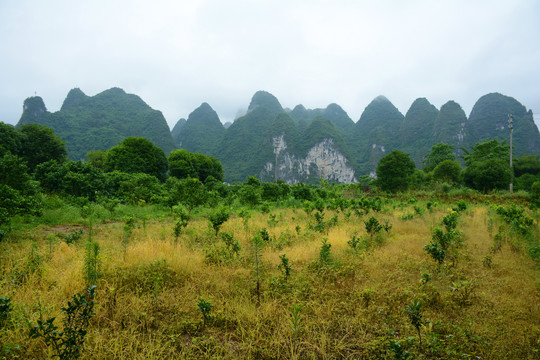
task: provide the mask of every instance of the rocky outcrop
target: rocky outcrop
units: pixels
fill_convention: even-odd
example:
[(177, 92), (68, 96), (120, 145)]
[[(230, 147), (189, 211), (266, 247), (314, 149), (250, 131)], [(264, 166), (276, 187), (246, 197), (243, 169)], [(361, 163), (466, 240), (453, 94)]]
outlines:
[[(277, 155), (278, 178), (290, 184), (302, 182), (308, 182), (309, 180), (324, 179), (331, 182), (352, 183), (357, 181), (355, 177), (354, 170), (347, 159), (334, 144), (334, 140), (330, 138), (325, 139), (311, 148), (309, 150), (304, 158), (300, 158), (286, 151), (287, 147), (283, 135), (272, 138), (275, 145), (274, 154)], [(258, 176), (264, 181), (270, 181), (275, 178), (275, 162), (267, 162)]]

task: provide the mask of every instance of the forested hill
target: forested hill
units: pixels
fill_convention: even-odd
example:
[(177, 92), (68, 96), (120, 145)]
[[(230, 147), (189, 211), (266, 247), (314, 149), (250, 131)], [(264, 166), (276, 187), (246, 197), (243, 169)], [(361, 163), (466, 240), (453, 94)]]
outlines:
[[(197, 116), (190, 116), (190, 129), (196, 128), (197, 132), (189, 131), (189, 150), (214, 155), (224, 163), (226, 181), (244, 181), (247, 176), (258, 175), (261, 179), (271, 181), (276, 175), (281, 179), (291, 183), (317, 181), (322, 177), (328, 180), (344, 182), (353, 181), (362, 175), (373, 173), (379, 160), (385, 155), (396, 149), (409, 153), (418, 167), (422, 168), (422, 161), (433, 145), (443, 142), (452, 145), (458, 154), (461, 148), (468, 149), (478, 142), (494, 139), (509, 140), (508, 114), (513, 114), (514, 122), (513, 144), (516, 156), (528, 154), (540, 154), (540, 135), (534, 122), (532, 112), (513, 98), (497, 93), (487, 94), (479, 99), (468, 117), (459, 104), (451, 100), (438, 109), (425, 98), (415, 100), (404, 116), (385, 96), (378, 96), (366, 107), (359, 120), (354, 122), (338, 104), (330, 104), (327, 108), (307, 109), (302, 105), (295, 106), (293, 110), (283, 109), (277, 98), (268, 92), (260, 91), (253, 96), (247, 114), (239, 118), (226, 130), (216, 124), (216, 113), (205, 103), (205, 111), (196, 110)], [(220, 142), (215, 153), (210, 151), (208, 134), (217, 134), (210, 137), (215, 142)], [(178, 131), (176, 138), (187, 138), (188, 131), (187, 124)]]
[(18, 125), (35, 123), (51, 127), (66, 143), (69, 157), (75, 160), (84, 159), (89, 150), (108, 150), (128, 136), (145, 137), (168, 154), (175, 147), (216, 157), (224, 164), (226, 182), (243, 181), (249, 176), (257, 175), (263, 181), (273, 181), (276, 177), (289, 183), (304, 182), (318, 182), (321, 178), (338, 182), (353, 182), (363, 175), (373, 173), (380, 159), (396, 148), (410, 154), (417, 167), (422, 168), (422, 161), (433, 145), (443, 142), (452, 145), (458, 154), (460, 148), (468, 149), (476, 143), (494, 139), (509, 140), (508, 113), (513, 115), (514, 134), (513, 141), (515, 155), (540, 154), (540, 135), (531, 111), (511, 97), (496, 93), (487, 94), (477, 101), (468, 117), (459, 104), (451, 100), (437, 108), (425, 98), (416, 99), (404, 115), (385, 96), (379, 96), (367, 105), (359, 120), (355, 122), (338, 104), (330, 104), (326, 108), (308, 109), (300, 104), (290, 110), (283, 107), (275, 96), (265, 91), (257, 91), (250, 101), (247, 113), (228, 126), (224, 126), (210, 104), (204, 103), (184, 119), (180, 119), (171, 132), (161, 112), (151, 108), (138, 96), (125, 93), (122, 89), (112, 88), (90, 98), (77, 88), (69, 92), (59, 112), (49, 113), (41, 97), (31, 97), (25, 100), (23, 113)]
[(116, 145), (125, 138), (131, 136), (147, 138), (157, 146), (164, 150), (167, 154), (176, 147), (169, 128), (161, 112), (153, 109), (149, 106), (138, 96), (125, 93), (122, 89), (116, 88), (110, 89), (91, 97), (84, 94), (81, 90), (76, 88), (69, 92), (60, 110), (54, 113), (48, 112), (43, 101), (40, 97), (32, 97), (25, 100), (22, 115), (17, 126), (32, 123), (48, 126), (54, 130), (56, 134), (66, 142), (69, 158), (75, 160), (84, 159), (87, 152), (91, 150), (106, 150)]

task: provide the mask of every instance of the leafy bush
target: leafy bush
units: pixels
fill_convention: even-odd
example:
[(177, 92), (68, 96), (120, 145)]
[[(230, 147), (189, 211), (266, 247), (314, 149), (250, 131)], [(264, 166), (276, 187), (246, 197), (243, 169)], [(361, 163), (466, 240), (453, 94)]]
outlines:
[(94, 314), (93, 310), (95, 290), (96, 286), (92, 286), (86, 290), (86, 294), (75, 294), (70, 302), (69, 300), (67, 307), (62, 309), (66, 316), (63, 321), (63, 331), (58, 331), (58, 327), (54, 324), (55, 317), (45, 320), (41, 318), (37, 321), (37, 325), (31, 328), (30, 333), (30, 337), (35, 339), (42, 337), (47, 345), (52, 347), (56, 353), (56, 356), (61, 359), (75, 359), (80, 357), (90, 320)]
[(208, 218), (215, 232), (216, 236), (218, 235), (219, 230), (223, 223), (224, 223), (229, 219), (230, 215), (229, 209), (225, 207), (221, 207), (221, 208), (214, 212), (210, 214)]
[(0, 329), (2, 329), (5, 325), (9, 318), (12, 311), (11, 299), (6, 297), (2, 297), (1, 299), (0, 297)]

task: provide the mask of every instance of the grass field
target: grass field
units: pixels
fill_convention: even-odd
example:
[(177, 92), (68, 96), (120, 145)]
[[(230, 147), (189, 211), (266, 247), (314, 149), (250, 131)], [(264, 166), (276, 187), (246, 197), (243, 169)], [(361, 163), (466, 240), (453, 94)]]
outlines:
[[(428, 210), (426, 201), (401, 202), (389, 199), (379, 211), (365, 214), (325, 209), (323, 221), (299, 208), (274, 208), (268, 213), (252, 211), (249, 218), (234, 210), (216, 234), (203, 210), (195, 214), (176, 240), (173, 231), (175, 221), (170, 215), (137, 220), (132, 230), (120, 221), (94, 223), (90, 229), (87, 222), (42, 226), (15, 231), (10, 238), (0, 243), (2, 279), (0, 285), (0, 297), (10, 298), (10, 310), (2, 313), (0, 335), (3, 358), (38, 359), (51, 357), (57, 353), (42, 337), (29, 338), (30, 329), (40, 319), (56, 318), (55, 323), (61, 332), (64, 309), (75, 293), (83, 294), (91, 282), (97, 285), (93, 311), (81, 353), (83, 359), (433, 359), (540, 359), (540, 274), (538, 264), (530, 255), (531, 242), (539, 243), (538, 216), (526, 210), (534, 222), (527, 237), (521, 237), (510, 229), (492, 207), (483, 203), (471, 204), (459, 214), (457, 225), (459, 240), (449, 250), (444, 261), (439, 265), (424, 249), (444, 217), (452, 211), (453, 203), (435, 203)], [(388, 232), (367, 233), (365, 223), (372, 217), (391, 226)], [(98, 256), (91, 262), (87, 243), (89, 236), (99, 247)], [(79, 229), (83, 230), (81, 238), (68, 244), (60, 234), (69, 234)]]

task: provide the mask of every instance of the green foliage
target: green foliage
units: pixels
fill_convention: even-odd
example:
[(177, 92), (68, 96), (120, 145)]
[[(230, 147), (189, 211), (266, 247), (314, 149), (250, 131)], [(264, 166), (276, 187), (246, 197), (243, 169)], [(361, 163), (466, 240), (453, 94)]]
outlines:
[(448, 144), (443, 143), (439, 143), (432, 146), (430, 153), (425, 156), (423, 162), (423, 170), (427, 172), (432, 171), (440, 164), (446, 161), (455, 161), (456, 159), (454, 152), (455, 147)]
[(249, 108), (247, 114), (235, 120), (233, 124), (226, 131), (217, 156), (221, 160), (226, 171), (225, 180), (229, 182), (240, 181), (253, 174), (259, 173), (264, 166), (265, 160), (261, 155), (261, 146), (270, 127), (277, 115), (283, 111), (279, 101), (272, 95), (266, 92), (259, 91), (253, 97)]
[(102, 169), (104, 168), (107, 157), (107, 151), (103, 150), (90, 150), (86, 155), (86, 157), (91, 165), (95, 167), (95, 168)]
[(513, 159), (514, 175), (517, 177), (527, 174), (535, 176), (540, 174), (540, 155), (524, 155)]
[(99, 244), (94, 241), (88, 241), (86, 244), (86, 250), (84, 260), (83, 275), (86, 282), (87, 286), (97, 285), (98, 280), (102, 277), (101, 268), (101, 258), (99, 252)]
[(319, 260), (318, 258), (319, 265), (326, 266), (331, 265), (333, 262), (330, 249), (332, 245), (328, 243), (328, 239), (327, 238), (323, 238), (321, 246), (319, 253)]
[(125, 257), (125, 252), (129, 243), (130, 235), (131, 237), (132, 232), (136, 225), (136, 220), (134, 217), (130, 216), (126, 216), (124, 219), (124, 235), (123, 239), (122, 244), (124, 248), (124, 255)]
[(64, 141), (54, 133), (54, 131), (48, 127), (36, 124), (27, 124), (20, 127), (20, 131), (22, 135), (21, 148), (21, 156), (26, 162), (30, 170), (33, 171), (37, 165), (50, 160), (55, 160), (62, 163), (66, 158), (67, 152)]
[[(510, 133), (508, 127), (508, 114), (512, 114), (513, 118), (513, 139), (514, 155), (535, 154), (540, 154), (540, 145), (538, 141), (538, 129), (534, 122), (533, 112), (528, 110), (514, 98), (497, 93), (491, 93), (481, 97), (474, 105), (467, 122), (471, 136), (475, 142), (483, 142), (495, 139), (499, 141), (508, 141)], [(508, 155), (504, 159), (509, 160)]]
[(456, 230), (458, 218), (459, 218), (459, 213), (454, 211), (449, 214), (443, 217), (442, 223), (445, 227), (447, 232), (452, 232), (450, 231)]
[(532, 218), (525, 214), (525, 209), (514, 204), (513, 204), (506, 208), (502, 206), (497, 206), (495, 209), (497, 214), (510, 226), (512, 231), (516, 234), (520, 236), (525, 237), (531, 235), (534, 222)]
[(360, 237), (355, 236), (357, 235), (353, 235), (350, 240), (347, 241), (347, 244), (355, 251), (360, 250), (363, 239)]
[(92, 201), (96, 201), (98, 193), (103, 193), (106, 189), (106, 176), (101, 170), (88, 163), (69, 161), (60, 163), (55, 160), (50, 160), (37, 166), (35, 172), (35, 179), (39, 181), (43, 189), (48, 193), (60, 194), (66, 196), (85, 197)]
[(216, 244), (205, 249), (205, 262), (211, 264), (228, 264), (232, 262), (235, 258), (239, 257), (241, 248), (239, 242), (234, 240), (233, 235), (228, 233), (222, 232), (220, 236), (224, 246)]
[(412, 158), (418, 166), (422, 163), (423, 156), (429, 151), (429, 147), (433, 144), (433, 129), (436, 118), (439, 112), (437, 108), (424, 98), (418, 98), (412, 104), (406, 114), (399, 131), (400, 145), (399, 149), (410, 154)]
[(175, 237), (175, 241), (177, 241), (183, 229), (187, 226), (190, 219), (190, 217), (189, 213), (185, 207), (181, 205), (178, 205), (173, 207), (173, 211), (177, 219), (176, 221), (173, 229)]
[(531, 189), (529, 195), (529, 199), (532, 204), (538, 207), (540, 206), (540, 181), (537, 181), (532, 184)]
[(372, 240), (374, 235), (377, 235), (382, 229), (383, 231), (383, 227), (376, 218), (372, 217), (370, 217), (367, 222), (364, 222), (367, 233), (370, 235), (371, 240)]
[(360, 118), (356, 123), (353, 131), (347, 136), (349, 148), (354, 152), (354, 157), (359, 166), (357, 168), (360, 174), (366, 174), (373, 170), (385, 153), (382, 149), (393, 150), (399, 146), (399, 130), (404, 119), (404, 117), (399, 111), (388, 99), (383, 96), (378, 96), (364, 110)]
[(381, 188), (382, 190), (387, 191), (394, 192), (406, 190), (410, 183), (410, 176), (414, 173), (415, 165), (408, 155), (398, 150), (394, 150), (389, 154), (385, 156), (379, 161), (376, 172), (377, 174), (377, 183)]
[(105, 171), (112, 171), (117, 170), (128, 173), (142, 173), (154, 176), (161, 181), (165, 181), (168, 168), (168, 164), (166, 156), (162, 149), (156, 146), (150, 141), (141, 137), (127, 137), (115, 146), (108, 150), (106, 160), (104, 166)]
[(278, 267), (282, 272), (283, 277), (286, 279), (287, 279), (291, 276), (290, 275), (292, 268), (286, 255), (286, 254), (280, 255), (280, 257), (281, 262), (278, 266)]
[(30, 98), (25, 101), (25, 109), (18, 125), (32, 123), (50, 126), (62, 139), (66, 140), (69, 157), (74, 160), (81, 160), (91, 150), (107, 150), (123, 139), (130, 136), (143, 136), (147, 138), (167, 153), (176, 148), (166, 121), (161, 112), (152, 109), (136, 95), (126, 94), (122, 89), (113, 88), (91, 97), (86, 96), (80, 89), (72, 89), (67, 96), (60, 111), (53, 113), (48, 113), (41, 98), (37, 97)]
[(214, 212), (210, 214), (208, 218), (215, 232), (216, 236), (217, 236), (221, 226), (224, 223), (228, 220), (230, 216), (230, 212), (228, 208), (226, 207), (221, 207)]
[(209, 198), (209, 193), (202, 183), (197, 179), (192, 178), (180, 179), (169, 177), (166, 182), (165, 185), (168, 195), (166, 202), (168, 206), (173, 206), (179, 204), (179, 203), (185, 206), (190, 213), (195, 207), (205, 204)]
[(211, 317), (210, 313), (214, 306), (208, 301), (205, 300), (201, 298), (197, 304), (198, 307), (203, 317), (204, 325), (207, 325), (212, 319), (212, 315)]
[(464, 137), (468, 135), (468, 128), (463, 129), (463, 124), (467, 124), (467, 116), (459, 104), (453, 101), (449, 101), (442, 105), (434, 124), (433, 133), (433, 143), (444, 143), (453, 146), (458, 147), (462, 145), (460, 134)]
[(262, 259), (262, 250), (264, 243), (260, 236), (261, 235), (256, 235), (252, 238), (251, 245), (252, 243), (253, 263), (253, 271), (255, 283), (256, 284), (255, 291), (257, 298), (257, 305), (260, 305), (261, 289), (262, 272), (263, 268)]
[(247, 183), (240, 187), (237, 193), (239, 200), (241, 204), (249, 206), (252, 208), (262, 203), (261, 190), (259, 186), (249, 183), (249, 178)]
[(473, 294), (475, 287), (473, 282), (469, 281), (459, 280), (461, 281), (453, 282), (451, 287), (452, 293), (452, 298), (459, 306), (471, 305), (472, 303)]
[(58, 327), (54, 324), (55, 317), (45, 320), (41, 317), (36, 326), (32, 327), (30, 331), (30, 337), (34, 339), (42, 338), (48, 346), (51, 346), (55, 352), (57, 357), (63, 360), (80, 358), (90, 320), (94, 314), (93, 310), (95, 291), (96, 286), (92, 286), (83, 294), (76, 294), (72, 297), (72, 301), (69, 301), (67, 307), (61, 310), (65, 315), (63, 322), (63, 331), (58, 331)]
[(461, 165), (455, 160), (445, 160), (437, 165), (433, 171), (433, 179), (445, 183), (458, 183), (461, 171)]
[(6, 327), (7, 321), (8, 321), (12, 311), (13, 310), (11, 302), (11, 299), (6, 297), (0, 297), (0, 330)]
[(78, 241), (82, 236), (84, 232), (85, 231), (81, 229), (77, 229), (66, 234), (62, 233), (57, 233), (57, 235), (63, 239), (68, 245), (72, 244)]
[(478, 143), (472, 148), (472, 152), (466, 151), (464, 158), (467, 167), (464, 172), (464, 180), (466, 185), (474, 189), (486, 192), (495, 189), (503, 189), (508, 187), (512, 177), (512, 170), (509, 166), (509, 147), (503, 141), (500, 145), (496, 139), (482, 143)]
[(411, 323), (416, 329), (418, 333), (420, 344), (421, 347), (422, 345), (422, 341), (421, 337), (420, 328), (424, 323), (422, 318), (421, 309), (421, 304), (416, 300), (410, 304), (405, 306), (404, 312), (407, 314)]
[(412, 355), (409, 353), (403, 348), (401, 340), (396, 342), (390, 339), (389, 342), (389, 346), (390, 350), (394, 353), (394, 360), (405, 360), (407, 359)]
[(28, 214), (37, 215), (41, 213), (42, 205), (38, 190), (38, 184), (32, 180), (28, 173), (28, 169), (23, 161), (19, 157), (7, 151), (0, 159), (0, 228), (4, 225), (8, 224), (13, 216), (21, 214)]
[(304, 183), (298, 183), (291, 186), (291, 188), (292, 195), (296, 200), (310, 201), (314, 200), (315, 196), (313, 191), (311, 187), (308, 185)]
[(207, 179), (211, 176), (216, 181), (223, 181), (224, 173), (222, 165), (220, 161), (213, 157), (198, 153), (191, 153), (184, 149), (179, 149), (171, 152), (168, 158), (169, 174), (180, 179), (189, 178), (195, 178), (205, 183)]
[(303, 307), (301, 304), (296, 304), (291, 308), (290, 313), (290, 325), (292, 333), (292, 336), (295, 337), (299, 336), (303, 329), (302, 328), (302, 319), (301, 315)]
[[(189, 116), (186, 122), (181, 128), (175, 140), (179, 147), (188, 151), (215, 156), (218, 154), (218, 148), (221, 143), (225, 133), (225, 129), (222, 124), (217, 114), (207, 103), (203, 103), (200, 107), (194, 110)], [(203, 182), (206, 178), (198, 178)]]
[(8, 152), (14, 155), (20, 154), (21, 150), (22, 135), (14, 126), (4, 123), (0, 121), (0, 157), (4, 156)]
[(456, 229), (459, 216), (459, 212), (454, 211), (444, 217), (441, 223), (445, 226), (446, 232), (438, 226), (433, 229), (432, 241), (424, 246), (424, 251), (430, 255), (439, 265), (443, 264), (451, 247), (456, 247), (460, 245), (462, 240), (461, 235)]

